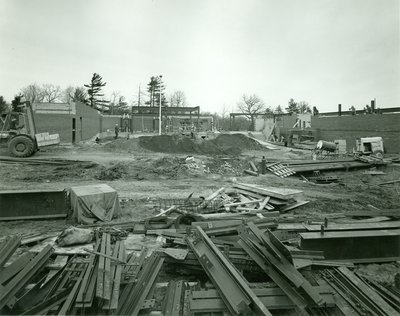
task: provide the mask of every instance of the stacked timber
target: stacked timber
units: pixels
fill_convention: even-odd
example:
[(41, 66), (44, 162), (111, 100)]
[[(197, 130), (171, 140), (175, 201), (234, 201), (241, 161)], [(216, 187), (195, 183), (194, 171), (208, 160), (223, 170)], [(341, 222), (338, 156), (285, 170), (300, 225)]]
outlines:
[(318, 160), (314, 161), (314, 160), (307, 161), (289, 162), (288, 164), (296, 173), (300, 173), (317, 171), (342, 170), (346, 170), (354, 168), (370, 168), (371, 164), (361, 161), (357, 161), (351, 158), (349, 159), (325, 160)]

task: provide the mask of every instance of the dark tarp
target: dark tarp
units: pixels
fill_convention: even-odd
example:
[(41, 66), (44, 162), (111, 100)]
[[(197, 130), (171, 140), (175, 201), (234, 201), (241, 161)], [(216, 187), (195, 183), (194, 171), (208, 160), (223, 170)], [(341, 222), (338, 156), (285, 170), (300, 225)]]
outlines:
[(98, 221), (109, 221), (114, 217), (118, 215), (121, 210), (117, 191), (105, 184), (97, 184), (93, 185), (71, 187), (71, 205), (73, 212), (73, 219), (80, 223), (87, 224), (91, 224)]

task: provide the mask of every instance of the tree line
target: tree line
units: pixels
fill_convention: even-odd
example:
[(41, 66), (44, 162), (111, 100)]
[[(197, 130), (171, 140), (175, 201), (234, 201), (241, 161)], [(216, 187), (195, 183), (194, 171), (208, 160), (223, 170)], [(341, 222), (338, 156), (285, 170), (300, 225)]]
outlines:
[[(69, 86), (64, 89), (57, 85), (51, 84), (44, 84), (40, 85), (35, 83), (23, 87), (16, 96), (23, 97), (32, 103), (62, 103), (81, 102), (104, 113), (113, 114), (121, 114), (129, 111), (129, 107), (125, 97), (118, 91), (113, 91), (107, 99), (103, 93), (103, 89), (107, 84), (99, 73), (94, 73), (89, 83), (78, 86)], [(174, 93), (167, 97), (165, 91), (165, 86), (161, 76), (152, 76), (147, 86), (147, 93), (140, 90), (136, 100), (131, 102), (130, 106), (159, 106), (160, 102), (160, 96), (161, 94), (162, 106), (172, 106), (179, 107), (188, 106), (184, 92), (180, 90), (175, 91)], [(0, 112), (4, 112), (9, 107), (3, 96), (0, 96)]]
[[(90, 82), (81, 86), (69, 86), (63, 90), (59, 85), (45, 84), (39, 85), (35, 83), (22, 88), (17, 96), (24, 96), (26, 100), (32, 103), (47, 103), (62, 102), (66, 103), (75, 102), (81, 102), (104, 113), (113, 114), (121, 114), (129, 111), (129, 107), (125, 97), (118, 91), (113, 91), (107, 100), (102, 90), (107, 84), (103, 79), (101, 75), (97, 73), (93, 73)], [(166, 92), (166, 86), (163, 80), (162, 76), (151, 76), (150, 80), (146, 88), (146, 92), (140, 90), (135, 101), (131, 102), (130, 106), (140, 106), (144, 105), (149, 106), (160, 106), (182, 107), (189, 106), (184, 91), (178, 90), (167, 97)], [(318, 113), (315, 107), (311, 110), (309, 103), (305, 101), (296, 101), (291, 97), (286, 108), (283, 110), (280, 104), (273, 109), (265, 104), (256, 94), (243, 94), (240, 101), (237, 104), (238, 111), (243, 114), (254, 123), (254, 117), (261, 114), (266, 115), (289, 113)], [(3, 97), (0, 98), (0, 113), (8, 106)], [(220, 117), (224, 118), (224, 114)]]
[[(237, 109), (249, 119), (250, 119), (253, 127), (256, 114), (257, 115), (266, 115), (266, 116), (274, 114), (284, 114), (285, 112), (279, 104), (275, 109), (273, 109), (265, 104), (264, 101), (254, 94), (250, 95), (244, 94), (243, 93), (241, 101), (237, 103)], [(288, 106), (285, 108), (286, 113), (290, 114), (297, 113), (295, 114), (313, 113), (310, 106), (308, 102), (304, 101), (300, 101), (296, 102), (292, 97), (288, 102)], [(318, 114), (317, 108), (313, 106), (314, 114)]]

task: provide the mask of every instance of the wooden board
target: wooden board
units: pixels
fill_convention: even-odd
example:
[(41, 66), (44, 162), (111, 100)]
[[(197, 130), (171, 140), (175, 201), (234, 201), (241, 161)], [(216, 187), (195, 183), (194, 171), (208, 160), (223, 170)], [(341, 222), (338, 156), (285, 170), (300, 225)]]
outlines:
[(39, 252), (45, 247), (48, 245), (52, 246), (54, 249), (54, 254), (57, 255), (72, 255), (76, 254), (87, 255), (87, 250), (92, 251), (93, 251), (93, 248), (94, 244), (92, 243), (88, 244), (80, 245), (65, 247), (61, 247), (56, 244), (55, 241), (57, 237), (51, 237), (47, 239), (29, 249), (30, 252), (38, 253)]
[(298, 197), (302, 195), (303, 191), (299, 190), (284, 188), (270, 187), (251, 184), (237, 183), (232, 186), (235, 188), (253, 192), (264, 196), (268, 196), (276, 198), (283, 200), (287, 200)]
[(281, 210), (278, 211), (282, 212), (286, 212), (295, 208), (305, 205), (309, 203), (309, 201), (298, 201), (292, 204), (288, 205), (287, 205), (279, 209)]

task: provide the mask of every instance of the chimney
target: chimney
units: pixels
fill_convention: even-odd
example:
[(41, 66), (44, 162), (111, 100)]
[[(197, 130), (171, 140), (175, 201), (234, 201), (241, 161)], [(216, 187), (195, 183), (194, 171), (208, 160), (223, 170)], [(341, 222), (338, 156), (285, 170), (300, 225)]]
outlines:
[(340, 117), (342, 113), (342, 109), (341, 104), (338, 104), (338, 114)]
[(375, 100), (371, 100), (371, 112), (374, 113), (375, 113), (376, 103), (375, 105), (376, 100), (374, 99)]

